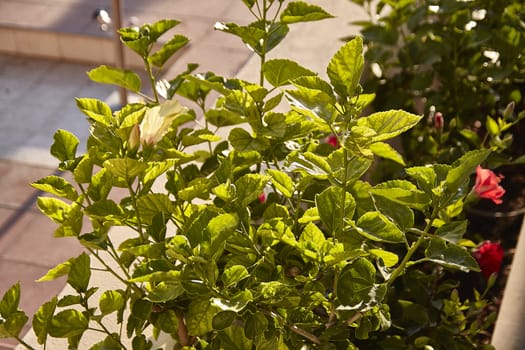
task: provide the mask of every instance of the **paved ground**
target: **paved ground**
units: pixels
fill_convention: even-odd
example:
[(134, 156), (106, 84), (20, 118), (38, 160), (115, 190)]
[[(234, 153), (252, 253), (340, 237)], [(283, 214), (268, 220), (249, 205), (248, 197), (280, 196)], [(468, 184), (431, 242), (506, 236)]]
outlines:
[[(66, 238), (56, 239), (52, 237), (55, 225), (42, 215), (34, 205), (39, 193), (32, 189), (28, 184), (55, 172), (57, 163), (48, 153), (54, 132), (60, 128), (71, 131), (84, 141), (88, 135), (87, 122), (75, 106), (74, 97), (94, 97), (115, 105), (118, 101), (113, 87), (97, 85), (89, 81), (84, 73), (98, 64), (77, 64), (58, 61), (19, 57), (41, 51), (45, 56), (65, 59), (66, 54), (77, 53), (77, 57), (70, 60), (81, 61), (79, 53), (87, 50), (91, 58), (105, 60), (103, 40), (107, 41), (108, 33), (101, 32), (90, 16), (97, 7), (110, 9), (111, 1), (95, 0), (0, 0), (0, 297), (15, 281), (22, 281), (21, 307), (30, 314), (43, 302), (63, 289), (64, 281), (40, 283), (33, 282), (50, 268), (81, 251), (76, 242)], [(134, 16), (141, 22), (150, 22), (165, 18), (175, 18), (183, 22), (175, 29), (191, 39), (191, 44), (165, 74), (170, 78), (191, 62), (199, 62), (201, 71), (211, 70), (218, 74), (256, 80), (258, 63), (249, 50), (236, 38), (212, 29), (216, 21), (247, 23), (247, 11), (240, 0), (124, 0), (124, 23)], [(295, 59), (311, 69), (323, 73), (329, 58), (341, 44), (338, 37), (347, 35), (356, 29), (348, 26), (349, 20), (364, 16), (346, 0), (313, 0), (340, 18), (311, 24), (293, 26), (284, 46), (275, 51), (273, 55)], [(83, 43), (80, 48), (73, 43), (61, 40), (78, 34), (90, 36), (96, 44)], [(15, 343), (0, 339), (0, 350), (12, 349)], [(37, 33), (48, 33), (48, 37), (38, 37)]]

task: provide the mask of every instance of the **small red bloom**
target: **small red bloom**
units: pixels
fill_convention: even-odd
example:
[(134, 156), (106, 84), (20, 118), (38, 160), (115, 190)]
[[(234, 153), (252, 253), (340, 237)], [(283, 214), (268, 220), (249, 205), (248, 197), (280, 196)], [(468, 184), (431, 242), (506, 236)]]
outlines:
[(440, 112), (436, 112), (434, 115), (434, 125), (437, 130), (443, 130), (444, 123), (444, 119), (442, 113)]
[(263, 191), (258, 197), (259, 202), (261, 203), (265, 203), (266, 199), (266, 195)]
[(339, 148), (340, 146), (337, 136), (333, 134), (331, 134), (331, 135), (327, 137), (327, 141), (326, 142), (331, 145), (331, 146), (335, 148)]
[(481, 245), (477, 251), (473, 253), (474, 258), (476, 259), (479, 265), (484, 276), (488, 279), (493, 273), (497, 273), (500, 271), (504, 256), (504, 249), (500, 244), (487, 241)]
[(501, 175), (495, 175), (492, 171), (488, 169), (484, 169), (479, 165), (476, 170), (476, 175), (477, 175), (474, 188), (474, 192), (481, 198), (491, 199), (495, 204), (501, 204), (503, 200), (499, 199), (504, 195), (505, 191), (499, 184), (503, 176)]

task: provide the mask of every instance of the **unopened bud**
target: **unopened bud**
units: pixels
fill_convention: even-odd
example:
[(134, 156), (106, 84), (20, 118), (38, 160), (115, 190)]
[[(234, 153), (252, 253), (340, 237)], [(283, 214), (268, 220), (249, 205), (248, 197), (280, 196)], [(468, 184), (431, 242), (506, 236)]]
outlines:
[(137, 148), (140, 143), (140, 129), (138, 124), (137, 124), (135, 125), (134, 125), (130, 133), (128, 140), (128, 145), (130, 150), (133, 150)]
[(504, 120), (508, 120), (513, 114), (515, 106), (515, 102), (513, 101), (508, 104), (503, 112), (503, 118)]
[(434, 125), (436, 129), (437, 130), (442, 131), (444, 126), (444, 120), (443, 116), (441, 112), (436, 112), (434, 115)]

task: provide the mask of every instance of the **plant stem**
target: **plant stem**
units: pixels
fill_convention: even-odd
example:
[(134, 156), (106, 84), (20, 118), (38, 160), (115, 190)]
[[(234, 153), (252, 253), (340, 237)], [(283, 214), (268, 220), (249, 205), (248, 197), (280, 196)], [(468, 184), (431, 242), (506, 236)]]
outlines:
[(146, 57), (144, 60), (145, 65), (148, 75), (153, 92), (156, 104), (157, 103), (159, 103), (159, 97), (156, 89), (155, 82), (155, 78), (153, 74), (151, 66)]
[(22, 345), (26, 347), (28, 349), (35, 350), (35, 348), (34, 348), (23, 340), (23, 339), (18, 336), (13, 337)]
[(434, 208), (429, 220), (426, 225), (421, 235), (412, 245), (409, 249), (401, 262), (391, 275), (387, 282), (387, 286), (389, 286), (403, 273), (405, 269), (407, 264), (423, 242), (427, 239), (427, 235), (439, 211), (437, 206)]

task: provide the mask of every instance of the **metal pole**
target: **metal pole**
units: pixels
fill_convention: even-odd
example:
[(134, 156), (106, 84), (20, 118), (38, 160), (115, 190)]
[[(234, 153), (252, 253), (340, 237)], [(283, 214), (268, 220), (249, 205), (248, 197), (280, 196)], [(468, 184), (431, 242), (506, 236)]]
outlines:
[[(124, 47), (120, 39), (118, 31), (122, 26), (122, 11), (121, 0), (112, 0), (112, 16), (114, 20), (113, 25), (114, 31), (113, 35), (115, 50), (115, 61), (116, 67), (120, 69), (124, 69), (125, 65), (124, 60)], [(127, 92), (125, 88), (119, 86), (119, 97), (120, 105), (123, 106), (127, 104)]]

